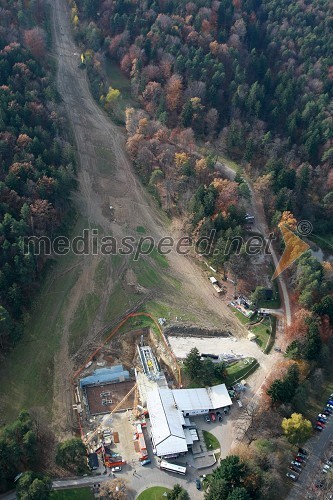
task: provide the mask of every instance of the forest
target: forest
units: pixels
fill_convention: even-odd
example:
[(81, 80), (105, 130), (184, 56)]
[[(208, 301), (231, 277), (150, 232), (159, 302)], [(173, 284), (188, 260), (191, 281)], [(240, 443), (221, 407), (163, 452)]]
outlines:
[[(189, 156), (194, 143), (209, 142), (212, 150), (221, 151), (240, 163), (254, 182), (256, 191), (263, 197), (268, 215), (273, 224), (285, 210), (314, 222), (317, 234), (326, 235), (333, 231), (333, 177), (332, 104), (333, 65), (332, 52), (332, 18), (328, 16), (329, 2), (324, 0), (289, 2), (285, 0), (200, 0), (195, 2), (170, 0), (114, 0), (71, 0), (73, 21), (78, 41), (88, 48), (92, 67), (101, 77), (104, 56), (118, 62), (123, 72), (131, 79), (132, 91), (147, 113), (145, 129), (129, 131), (129, 149), (138, 166), (149, 180), (154, 175), (153, 183), (159, 174), (159, 191), (166, 191), (166, 198), (174, 197), (175, 204), (187, 200), (179, 200), (179, 192), (186, 191), (186, 186), (179, 186), (180, 180), (188, 184), (207, 182), (204, 169), (179, 166), (172, 152), (160, 158), (163, 145), (180, 148)], [(107, 93), (101, 80), (100, 94)]]
[(54, 69), (47, 59), (49, 36), (45, 4), (37, 0), (29, 2), (29, 9), (22, 1), (0, 0), (0, 229), (0, 351), (6, 349), (19, 338), (30, 307), (33, 294), (37, 287), (44, 260), (29, 253), (24, 240), (25, 236), (54, 235), (69, 210), (69, 194), (74, 185), (75, 163), (74, 151), (67, 138), (65, 121), (59, 110), (57, 93), (54, 80)]
[[(71, 0), (73, 25), (77, 40), (87, 51), (92, 88), (99, 91), (96, 99), (108, 95), (111, 101), (119, 98), (108, 89), (103, 68), (108, 60), (116, 61), (130, 79), (132, 92), (139, 104), (139, 108), (127, 108), (125, 122), (128, 135), (127, 148), (139, 174), (158, 197), (163, 208), (170, 214), (182, 214), (193, 236), (203, 236), (215, 231), (215, 250), (211, 260), (215, 267), (222, 268), (226, 261), (235, 278), (241, 278), (250, 263), (245, 252), (235, 255), (226, 254), (226, 245), (230, 239), (246, 234), (244, 203), (251, 197), (244, 174), (252, 185), (254, 195), (262, 199), (270, 227), (277, 228), (282, 222), (295, 232), (299, 218), (312, 222), (315, 234), (330, 239), (333, 228), (333, 122), (332, 108), (333, 62), (331, 50), (333, 39), (332, 18), (327, 15), (329, 4), (324, 0), (288, 2), (284, 0), (201, 0), (197, 1), (151, 0)], [(310, 367), (327, 355), (327, 343), (332, 333), (332, 266), (306, 253), (296, 264), (290, 277), (293, 300), (300, 308), (293, 324), (286, 333), (290, 343), (287, 353), (291, 359), (302, 359)], [(220, 155), (233, 158), (244, 172), (238, 171), (234, 180), (225, 179), (217, 164)]]

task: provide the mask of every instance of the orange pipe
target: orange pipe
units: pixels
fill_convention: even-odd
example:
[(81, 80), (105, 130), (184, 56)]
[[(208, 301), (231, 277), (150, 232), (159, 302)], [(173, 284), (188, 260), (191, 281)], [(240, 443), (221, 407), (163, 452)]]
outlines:
[(178, 374), (178, 386), (181, 387), (181, 372), (176, 358), (166, 341), (160, 326), (156, 320), (151, 314), (142, 312), (135, 313), (131, 313), (126, 316), (111, 332), (106, 339), (89, 357), (86, 361), (74, 374), (72, 380), (74, 384), (75, 380), (82, 371), (87, 364), (91, 361), (110, 340), (118, 331), (130, 318), (134, 317), (138, 317), (142, 316), (147, 317), (152, 320), (155, 325), (160, 333), (166, 348), (169, 353), (174, 361), (176, 365)]

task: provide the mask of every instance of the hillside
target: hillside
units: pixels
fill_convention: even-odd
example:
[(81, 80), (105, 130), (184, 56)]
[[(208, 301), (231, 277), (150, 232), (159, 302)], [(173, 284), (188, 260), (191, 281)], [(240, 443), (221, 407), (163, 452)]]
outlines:
[(60, 112), (57, 93), (53, 81), (54, 72), (46, 57), (48, 39), (45, 10), (42, 5), (34, 3), (23, 14), (19, 3), (2, 0), (0, 4), (1, 8), (0, 27), (0, 294), (0, 351), (7, 348), (21, 335), (23, 316), (28, 311), (44, 262), (42, 256), (33, 256), (26, 244), (26, 236), (55, 236), (69, 209), (69, 194), (74, 185), (75, 158), (64, 127), (65, 121)]

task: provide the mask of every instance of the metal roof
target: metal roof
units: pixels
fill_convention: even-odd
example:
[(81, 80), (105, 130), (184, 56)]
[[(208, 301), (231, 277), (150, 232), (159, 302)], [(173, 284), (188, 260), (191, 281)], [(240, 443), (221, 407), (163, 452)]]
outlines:
[(147, 405), (151, 426), (153, 441), (158, 456), (165, 456), (178, 453), (187, 452), (187, 445), (183, 427), (184, 423), (184, 418), (180, 410), (176, 408), (174, 398), (171, 390), (167, 389), (159, 389), (147, 393)]
[(196, 411), (214, 409), (222, 408), (233, 404), (231, 400), (225, 384), (220, 384), (212, 387), (192, 389), (178, 389), (172, 390), (173, 395), (178, 408), (184, 412), (189, 411)]
[(211, 409), (215, 409), (222, 408), (233, 404), (225, 384), (220, 384), (215, 386), (207, 388), (207, 392), (212, 403)]
[(108, 383), (120, 381), (129, 379), (129, 372), (123, 369), (122, 365), (116, 365), (116, 366), (104, 368), (96, 369), (93, 374), (84, 378), (80, 379), (80, 387), (88, 385), (96, 385), (104, 383)]
[(184, 412), (194, 410), (198, 411), (201, 410), (209, 410), (211, 407), (211, 401), (205, 388), (197, 388), (195, 389), (178, 389), (172, 390), (172, 392), (178, 408)]

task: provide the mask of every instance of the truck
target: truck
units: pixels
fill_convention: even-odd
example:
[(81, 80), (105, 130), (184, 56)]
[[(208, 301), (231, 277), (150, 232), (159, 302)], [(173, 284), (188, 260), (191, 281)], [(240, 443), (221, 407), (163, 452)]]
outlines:
[(223, 293), (223, 289), (218, 281), (215, 277), (209, 277), (209, 279), (216, 292), (219, 294)]

